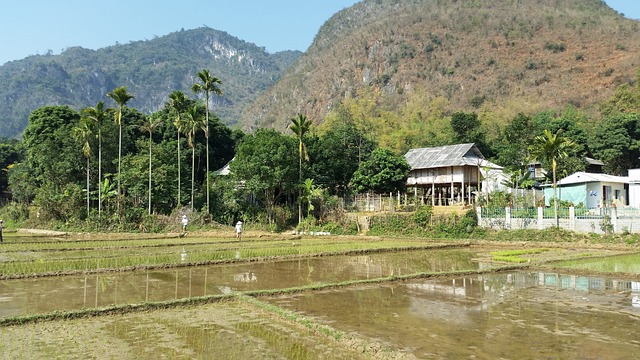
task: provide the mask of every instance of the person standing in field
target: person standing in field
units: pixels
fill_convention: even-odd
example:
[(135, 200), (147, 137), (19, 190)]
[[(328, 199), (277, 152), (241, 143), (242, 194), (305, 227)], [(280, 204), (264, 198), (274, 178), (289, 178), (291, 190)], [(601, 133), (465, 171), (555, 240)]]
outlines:
[(4, 242), (3, 241), (3, 237), (2, 233), (3, 229), (3, 222), (4, 221), (0, 220), (0, 243)]
[(188, 224), (188, 220), (186, 215), (183, 215), (182, 218), (181, 222), (182, 224), (182, 231), (185, 232)]
[(242, 236), (243, 228), (243, 226), (242, 221), (238, 221), (235, 227), (236, 234), (236, 238), (240, 241)]

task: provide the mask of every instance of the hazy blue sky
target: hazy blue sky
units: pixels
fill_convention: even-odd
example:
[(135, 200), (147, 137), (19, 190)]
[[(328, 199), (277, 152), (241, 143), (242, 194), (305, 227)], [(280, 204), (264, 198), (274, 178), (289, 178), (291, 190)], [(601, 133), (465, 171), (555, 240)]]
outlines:
[[(149, 39), (183, 29), (192, 29), (205, 25), (212, 28), (225, 31), (238, 38), (264, 47), (270, 52), (285, 50), (306, 50), (322, 24), (335, 13), (358, 2), (358, 0), (235, 0), (231, 1), (197, 0), (168, 1), (148, 0), (114, 0), (97, 2), (92, 0), (24, 0), (20, 1), (0, 0), (3, 15), (0, 24), (0, 65), (8, 61), (20, 59), (30, 55), (45, 54), (50, 50), (57, 55), (66, 47), (78, 46), (95, 49), (119, 43)], [(631, 18), (640, 19), (640, 0), (604, 0), (613, 8)]]

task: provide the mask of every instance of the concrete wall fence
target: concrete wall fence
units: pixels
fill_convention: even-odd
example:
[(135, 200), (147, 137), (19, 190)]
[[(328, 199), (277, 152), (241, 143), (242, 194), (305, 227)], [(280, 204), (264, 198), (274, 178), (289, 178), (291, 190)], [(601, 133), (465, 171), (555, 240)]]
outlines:
[(558, 209), (558, 218), (557, 223), (554, 214), (554, 209), (541, 207), (524, 209), (510, 208), (490, 208), (476, 207), (479, 227), (498, 230), (503, 229), (541, 229), (556, 227), (580, 233), (640, 233), (640, 209), (625, 207), (611, 207), (590, 209), (571, 207)]

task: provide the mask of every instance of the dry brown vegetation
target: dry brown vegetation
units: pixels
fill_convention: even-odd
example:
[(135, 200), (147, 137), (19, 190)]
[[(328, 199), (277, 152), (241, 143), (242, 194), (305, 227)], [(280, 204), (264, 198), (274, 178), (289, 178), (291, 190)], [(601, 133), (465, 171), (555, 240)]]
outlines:
[[(308, 52), (291, 68), (281, 81), (256, 101), (242, 119), (245, 128), (272, 127), (285, 131), (289, 118), (297, 112), (304, 112), (317, 123), (322, 122), (329, 111), (347, 99), (360, 96), (363, 88), (368, 88), (380, 95), (377, 105), (394, 113), (400, 113), (400, 106), (417, 98), (444, 99), (446, 111), (477, 111), (484, 120), (502, 122), (512, 119), (519, 112), (531, 114), (545, 109), (562, 109), (569, 104), (594, 113), (597, 104), (610, 96), (618, 85), (633, 82), (640, 63), (640, 22), (627, 19), (597, 0), (537, 1), (503, 0), (482, 1), (418, 0), (408, 1), (366, 0), (335, 15), (320, 30)], [(424, 100), (423, 107), (431, 105)]]

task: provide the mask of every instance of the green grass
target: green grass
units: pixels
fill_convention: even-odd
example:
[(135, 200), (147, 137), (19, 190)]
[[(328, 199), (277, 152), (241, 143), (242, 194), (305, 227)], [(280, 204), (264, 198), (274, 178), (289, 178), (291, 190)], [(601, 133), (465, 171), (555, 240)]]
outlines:
[(542, 253), (551, 250), (546, 248), (539, 248), (537, 249), (509, 250), (497, 251), (491, 252), (492, 257), (492, 261), (506, 262), (513, 263), (526, 263), (531, 261), (531, 258), (523, 257), (523, 255), (530, 255)]
[[(83, 272), (97, 272), (117, 270), (130, 270), (191, 265), (202, 265), (235, 261), (248, 261), (259, 259), (287, 258), (387, 251), (418, 250), (444, 246), (417, 240), (405, 239), (355, 241), (344, 238), (312, 237), (300, 239), (282, 239), (239, 242), (213, 238), (124, 240), (120, 241), (92, 241), (49, 243), (16, 243), (3, 246), (4, 253), (0, 261), (0, 278), (69, 274)], [(183, 262), (181, 255), (183, 248), (187, 254), (187, 259)]]

